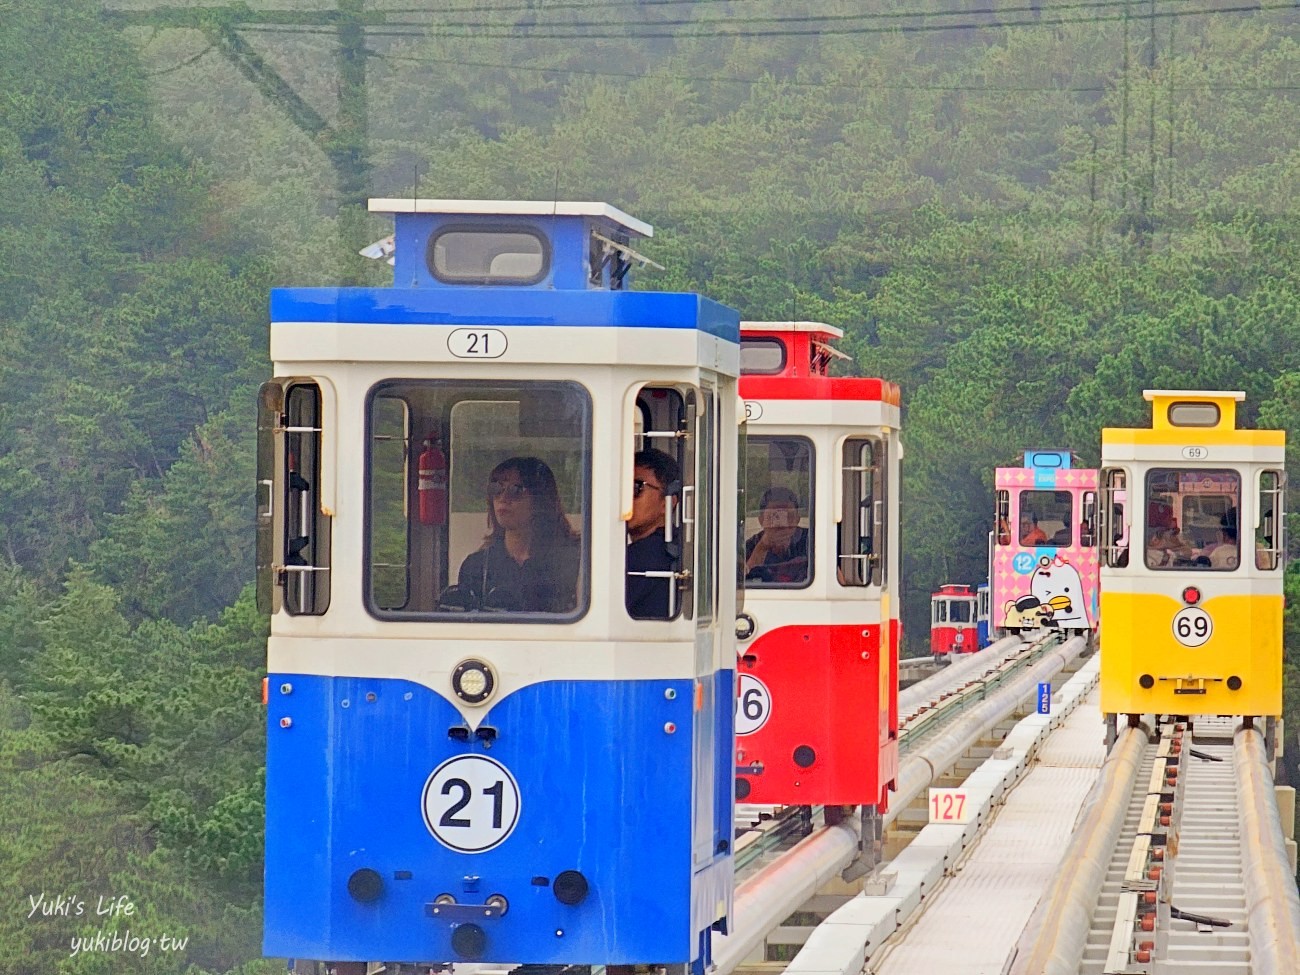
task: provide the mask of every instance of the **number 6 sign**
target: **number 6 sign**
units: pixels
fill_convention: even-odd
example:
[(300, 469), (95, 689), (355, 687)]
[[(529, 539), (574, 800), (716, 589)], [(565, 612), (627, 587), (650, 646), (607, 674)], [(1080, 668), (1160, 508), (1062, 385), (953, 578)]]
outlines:
[(750, 675), (741, 675), (739, 682), (739, 694), (735, 722), (735, 733), (739, 736), (752, 734), (760, 729), (770, 717), (772, 704), (770, 692), (762, 681)]

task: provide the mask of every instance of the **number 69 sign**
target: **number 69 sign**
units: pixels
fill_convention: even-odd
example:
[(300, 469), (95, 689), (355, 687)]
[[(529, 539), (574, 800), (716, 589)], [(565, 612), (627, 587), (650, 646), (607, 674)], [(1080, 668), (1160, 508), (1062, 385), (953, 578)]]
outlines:
[(1183, 645), (1191, 648), (1200, 647), (1208, 641), (1213, 631), (1213, 622), (1209, 614), (1199, 607), (1189, 607), (1183, 609), (1174, 616), (1172, 626), (1174, 637)]

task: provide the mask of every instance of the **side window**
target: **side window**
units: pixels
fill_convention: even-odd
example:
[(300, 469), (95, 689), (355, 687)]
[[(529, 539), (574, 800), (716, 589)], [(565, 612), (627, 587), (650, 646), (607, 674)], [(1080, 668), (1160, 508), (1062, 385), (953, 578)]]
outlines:
[(814, 534), (813, 479), (814, 447), (807, 437), (747, 436), (745, 463), (746, 500), (743, 559), (747, 588), (801, 588), (807, 586), (813, 578), (812, 555)]
[(1012, 534), (1010, 516), (1010, 492), (1004, 489), (995, 491), (995, 509), (996, 545), (1010, 545), (1012, 541)]
[(701, 391), (701, 407), (697, 420), (697, 494), (695, 507), (697, 535), (696, 603), (698, 619), (702, 622), (712, 621), (716, 599), (717, 531), (716, 516), (718, 503), (717, 486), (718, 447), (716, 397), (714, 390), (707, 387)]
[(1127, 473), (1121, 469), (1112, 468), (1101, 471), (1101, 495), (1098, 516), (1098, 528), (1101, 551), (1102, 565), (1113, 568), (1126, 567), (1129, 563), (1129, 543), (1127, 509)]
[(843, 503), (838, 534), (837, 579), (842, 586), (883, 585), (887, 551), (886, 524), (887, 444), (875, 439), (851, 439), (845, 442), (842, 459), (842, 493)]
[(589, 600), (588, 565), (591, 418), (590, 397), (579, 384), (565, 382), (421, 381), (392, 379), (373, 387), (367, 405), (366, 503), (366, 594), (370, 612), (379, 618), (503, 622), (568, 623), (585, 613)]
[(681, 603), (680, 614), (689, 620), (695, 617), (695, 590), (688, 570), (696, 564), (696, 546), (698, 542), (696, 527), (696, 510), (698, 506), (698, 484), (695, 480), (698, 470), (699, 443), (697, 437), (700, 406), (698, 391), (692, 388), (684, 393), (684, 414), (680, 429), (679, 448), (681, 459), (682, 481), (679, 502), (674, 511), (678, 526), (681, 549), (680, 567), (681, 573), (674, 588)]
[[(716, 466), (702, 462), (697, 473), (697, 438), (706, 436), (716, 445), (717, 439), (697, 414), (697, 391), (688, 387), (645, 387), (638, 392), (633, 419), (634, 448), (631, 514), (626, 526), (628, 541), (625, 562), (625, 608), (633, 619), (662, 620), (693, 616), (696, 599), (691, 581), (698, 574), (684, 570), (694, 564), (698, 528), (714, 532), (713, 519), (707, 517), (703, 526), (696, 525), (697, 484), (711, 483), (716, 491)], [(712, 607), (713, 580), (710, 568), (708, 607)], [(696, 480), (698, 474), (713, 481)], [(710, 489), (705, 487), (705, 500), (710, 496)]]
[(1258, 523), (1255, 533), (1255, 564), (1258, 569), (1273, 570), (1281, 567), (1285, 549), (1285, 541), (1283, 537), (1283, 511), (1285, 476), (1282, 470), (1264, 470), (1259, 474), (1258, 505)]
[(781, 373), (786, 363), (786, 346), (781, 340), (773, 337), (755, 338), (741, 338), (740, 365), (742, 375), (773, 375)]
[(735, 549), (735, 611), (738, 618), (745, 609), (745, 567), (746, 519), (749, 491), (747, 483), (748, 433), (748, 423), (743, 412), (738, 411), (737, 422), (737, 457), (739, 458), (735, 500), (736, 500), (733, 544)]
[(1019, 492), (1019, 525), (1016, 536), (1020, 545), (1026, 547), (1070, 547), (1073, 543), (1073, 510), (1072, 497), (1069, 491), (1031, 490)]
[(320, 511), (321, 457), (321, 390), (314, 384), (294, 384), (286, 389), (284, 419), (283, 497), (284, 505), (284, 562), (281, 572), (284, 588), (284, 607), (292, 615), (320, 615), (326, 613), (330, 597), (329, 565), (331, 519)]
[(1082, 496), (1082, 510), (1080, 524), (1080, 534), (1079, 545), (1086, 547), (1093, 547), (1096, 543), (1097, 503), (1097, 493), (1093, 491), (1085, 491)]

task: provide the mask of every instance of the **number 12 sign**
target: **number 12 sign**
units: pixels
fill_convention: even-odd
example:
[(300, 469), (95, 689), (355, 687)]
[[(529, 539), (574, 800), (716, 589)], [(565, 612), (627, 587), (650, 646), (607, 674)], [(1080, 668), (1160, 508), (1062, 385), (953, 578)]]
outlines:
[(964, 825), (971, 821), (973, 806), (968, 800), (968, 795), (963, 789), (929, 788), (929, 823), (947, 825)]

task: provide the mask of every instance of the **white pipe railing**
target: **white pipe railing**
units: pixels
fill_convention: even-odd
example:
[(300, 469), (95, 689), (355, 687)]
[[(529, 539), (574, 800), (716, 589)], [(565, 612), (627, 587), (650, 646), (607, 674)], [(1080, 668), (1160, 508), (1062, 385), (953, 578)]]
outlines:
[(1257, 975), (1293, 975), (1300, 962), (1300, 896), (1290, 869), (1271, 770), (1266, 754), (1262, 735), (1254, 729), (1239, 727), (1235, 734), (1234, 760), (1243, 814), (1241, 823), (1242, 873), (1244, 880), (1252, 971)]
[(1026, 646), (1018, 636), (1009, 636), (974, 654), (963, 655), (952, 663), (923, 680), (899, 692), (898, 709), (900, 715), (909, 715), (922, 705), (937, 699), (966, 683), (972, 673), (988, 669)]
[(713, 956), (719, 975), (727, 975), (747, 959), (754, 950), (762, 945), (767, 935), (784, 921), (789, 915), (852, 862), (858, 852), (859, 834), (853, 825), (844, 823), (819, 830), (738, 887), (734, 899), (733, 917), (736, 922), (732, 934), (715, 939)]

